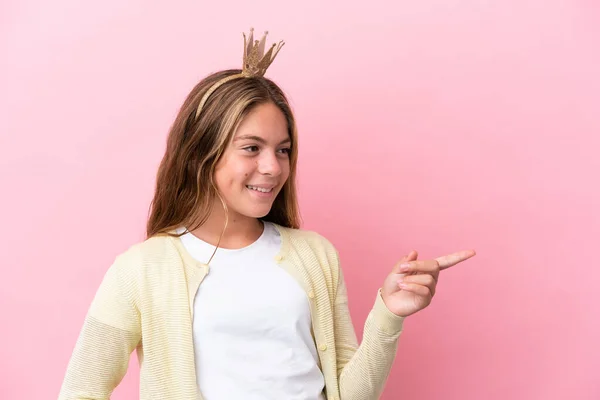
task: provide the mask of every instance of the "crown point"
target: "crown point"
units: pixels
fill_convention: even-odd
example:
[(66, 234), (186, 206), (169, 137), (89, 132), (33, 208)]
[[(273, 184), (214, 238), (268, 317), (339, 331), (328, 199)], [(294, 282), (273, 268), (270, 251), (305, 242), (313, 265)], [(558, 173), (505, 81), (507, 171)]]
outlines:
[(269, 35), (267, 34), (270, 32), (266, 31), (264, 33), (265, 35)]
[(254, 29), (252, 26), (250, 29), (250, 32), (253, 32), (254, 30)]

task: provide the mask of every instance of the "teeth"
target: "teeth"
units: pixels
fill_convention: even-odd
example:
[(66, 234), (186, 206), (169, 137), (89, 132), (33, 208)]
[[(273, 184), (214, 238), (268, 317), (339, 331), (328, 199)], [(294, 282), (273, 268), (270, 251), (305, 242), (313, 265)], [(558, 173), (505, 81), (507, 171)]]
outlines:
[(267, 189), (250, 186), (247, 186), (249, 189), (254, 190), (265, 193), (268, 193), (272, 191), (272, 187), (271, 189)]

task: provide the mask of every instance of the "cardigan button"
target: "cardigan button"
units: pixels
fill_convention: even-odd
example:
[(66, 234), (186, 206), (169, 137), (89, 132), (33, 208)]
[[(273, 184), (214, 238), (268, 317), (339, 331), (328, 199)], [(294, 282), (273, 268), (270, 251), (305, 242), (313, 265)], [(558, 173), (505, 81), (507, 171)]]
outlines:
[(326, 351), (327, 349), (327, 345), (325, 344), (321, 344), (319, 347), (320, 350), (322, 351)]
[(275, 261), (278, 262), (282, 261), (283, 257), (280, 255), (276, 255), (275, 257)]
[(308, 293), (308, 297), (312, 299), (314, 299), (315, 296), (314, 291), (310, 290)]
[(208, 274), (210, 270), (210, 266), (204, 263), (199, 263), (198, 265), (205, 274)]

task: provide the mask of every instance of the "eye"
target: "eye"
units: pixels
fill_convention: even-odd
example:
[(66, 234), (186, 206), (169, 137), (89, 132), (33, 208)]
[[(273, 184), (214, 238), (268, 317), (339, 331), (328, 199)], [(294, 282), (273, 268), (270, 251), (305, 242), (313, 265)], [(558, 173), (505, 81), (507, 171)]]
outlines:
[(285, 148), (278, 150), (283, 153), (284, 154), (285, 154), (289, 155), (291, 151), (291, 148)]
[(254, 145), (252, 146), (248, 146), (242, 149), (248, 152), (254, 152), (258, 151), (258, 146), (254, 146)]

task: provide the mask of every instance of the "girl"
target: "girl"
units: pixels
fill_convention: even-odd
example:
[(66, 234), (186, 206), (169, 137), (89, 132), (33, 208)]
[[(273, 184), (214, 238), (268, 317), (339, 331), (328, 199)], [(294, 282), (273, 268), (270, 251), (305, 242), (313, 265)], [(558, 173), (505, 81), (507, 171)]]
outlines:
[(92, 302), (66, 372), (59, 399), (107, 399), (126, 373), (131, 352), (136, 349), (140, 365), (140, 399), (176, 400), (293, 399), (375, 399), (380, 396), (393, 362), (404, 319), (430, 304), (440, 271), (476, 254), (469, 250), (433, 260), (419, 261), (414, 250), (393, 268), (374, 297), (374, 304), (364, 326), (363, 342), (358, 345), (349, 312), (346, 288), (336, 249), (321, 235), (300, 229), (295, 179), (298, 154), (298, 140), (293, 113), (282, 90), (263, 75), (283, 43), (264, 51), (265, 37), (255, 42), (251, 31), (248, 43), (245, 39), (243, 69), (218, 72), (202, 80), (188, 95), (169, 133), (166, 152), (158, 170), (156, 188), (147, 225), (147, 239), (119, 255), (106, 274)]

